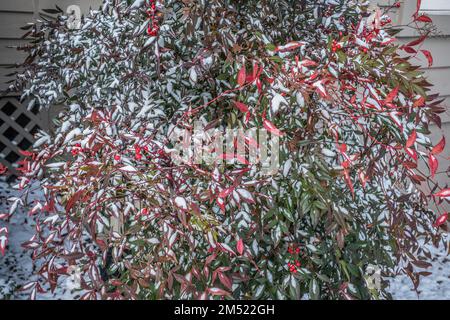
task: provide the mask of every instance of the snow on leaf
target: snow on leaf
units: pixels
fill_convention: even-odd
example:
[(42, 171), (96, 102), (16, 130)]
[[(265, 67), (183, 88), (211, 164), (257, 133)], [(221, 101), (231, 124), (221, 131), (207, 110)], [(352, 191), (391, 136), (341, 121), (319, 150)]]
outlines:
[(38, 148), (44, 144), (46, 143), (50, 143), (51, 141), (50, 136), (46, 135), (43, 135), (43, 136), (36, 140), (33, 145), (33, 148)]
[(142, 7), (146, 0), (135, 0), (131, 6), (129, 7), (133, 9), (134, 9)]
[(416, 161), (418, 160), (418, 156), (416, 151), (414, 149), (410, 148), (406, 148), (405, 150), (409, 156), (415, 160)]
[(315, 87), (319, 93), (323, 98), (326, 98), (328, 96), (325, 87), (323, 86), (323, 82), (324, 81), (320, 80), (313, 83), (313, 87)]
[(252, 194), (248, 191), (244, 189), (236, 189), (236, 190), (241, 197), (248, 202), (254, 202)]
[(129, 165), (122, 167), (118, 170), (125, 172), (133, 173), (137, 172), (137, 169), (130, 165)]
[(46, 165), (46, 167), (50, 168), (54, 169), (52, 168), (57, 168), (65, 166), (68, 163), (64, 162), (54, 162), (56, 163), (51, 163)]
[(442, 198), (450, 198), (450, 188), (446, 188), (448, 189), (444, 189), (434, 195), (434, 196)]
[(211, 295), (216, 296), (226, 296), (231, 295), (226, 291), (225, 290), (215, 287), (211, 288), (208, 288), (208, 291)]
[(415, 129), (414, 129), (410, 135), (406, 143), (405, 147), (407, 148), (411, 148), (415, 143), (417, 139), (417, 133)]
[(6, 247), (8, 243), (8, 230), (6, 227), (2, 227), (1, 229), (0, 227), (0, 252), (3, 257), (5, 254)]
[(176, 206), (181, 209), (186, 210), (188, 209), (188, 206), (185, 198), (177, 196), (174, 200)]
[(195, 69), (195, 67), (192, 67), (189, 72), (189, 76), (190, 80), (194, 83), (197, 83), (198, 77), (197, 73)]
[(276, 47), (275, 52), (285, 52), (292, 51), (301, 47), (305, 45), (307, 43), (303, 42), (290, 42), (285, 45), (279, 46)]
[(9, 200), (13, 201), (12, 205), (10, 207), (9, 211), (9, 215), (12, 215), (17, 209), (19, 205), (23, 205), (23, 203), (21, 199), (19, 198), (12, 198)]
[(82, 132), (81, 131), (79, 128), (76, 128), (72, 130), (66, 135), (64, 142), (64, 144), (66, 144), (70, 141), (74, 139), (76, 136), (81, 135)]
[(279, 94), (275, 94), (271, 102), (271, 110), (273, 114), (276, 114), (279, 110), (281, 104), (288, 105), (288, 103), (285, 98), (281, 95)]
[(49, 224), (54, 225), (56, 221), (57, 221), (59, 216), (57, 215), (53, 215), (48, 217), (44, 220), (44, 223), (51, 223)]
[(271, 133), (277, 136), (281, 136), (280, 137), (284, 135), (284, 133), (277, 128), (276, 128), (274, 124), (269, 121), (270, 120), (265, 119), (263, 122), (263, 127)]

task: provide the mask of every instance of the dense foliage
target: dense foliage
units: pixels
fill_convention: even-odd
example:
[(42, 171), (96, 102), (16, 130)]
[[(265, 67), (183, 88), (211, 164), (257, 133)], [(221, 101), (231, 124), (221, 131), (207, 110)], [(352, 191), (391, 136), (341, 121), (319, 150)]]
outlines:
[[(410, 56), (420, 54), (432, 63), (431, 53), (417, 50), (427, 35), (401, 47), (394, 41), (396, 31), (385, 12), (369, 9), (365, 1), (347, 0), (294, 1), (282, 0), (215, 0), (105, 1), (102, 8), (85, 17), (79, 30), (68, 29), (65, 15), (28, 28), (35, 42), (22, 50), (30, 53), (14, 86), (24, 90), (24, 97), (46, 109), (58, 104), (67, 106), (56, 119), (55, 136), (42, 133), (21, 168), (24, 174), (19, 183), (25, 197), (14, 199), (11, 214), (20, 204), (31, 205), (30, 215), (36, 219), (36, 235), (25, 244), (39, 264), (40, 279), (25, 286), (34, 295), (47, 285), (54, 289), (61, 277), (67, 276), (71, 265), (81, 269), (83, 298), (136, 298), (140, 299), (225, 297), (230, 298), (319, 299), (388, 298), (385, 281), (372, 287), (368, 266), (380, 267), (384, 276), (406, 272), (417, 286), (430, 254), (421, 244), (440, 241), (439, 227), (448, 218), (444, 213), (435, 224), (436, 214), (427, 209), (428, 200), (446, 201), (450, 190), (433, 182), (445, 140), (436, 145), (428, 139), (430, 121), (439, 123), (440, 103), (427, 93), (430, 86), (420, 70), (410, 62)], [(177, 164), (170, 155), (174, 150), (168, 134), (179, 129), (191, 130), (197, 120), (212, 128), (265, 128), (280, 139), (280, 170), (268, 177), (257, 166), (246, 161)], [(43, 202), (27, 204), (25, 195), (36, 187), (46, 194)], [(211, 149), (207, 138), (204, 151), (222, 157), (219, 150)], [(425, 173), (417, 167), (422, 158), (430, 165)], [(416, 22), (428, 23), (428, 17), (415, 15)]]

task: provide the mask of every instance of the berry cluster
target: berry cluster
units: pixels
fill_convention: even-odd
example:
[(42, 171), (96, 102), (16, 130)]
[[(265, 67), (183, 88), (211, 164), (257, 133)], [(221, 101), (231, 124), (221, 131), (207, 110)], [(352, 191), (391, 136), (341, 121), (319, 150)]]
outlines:
[(384, 26), (388, 24), (392, 23), (392, 19), (388, 17), (386, 18), (382, 21), (381, 22), (381, 26)]
[(149, 20), (149, 21), (147, 29), (147, 34), (152, 37), (157, 36), (159, 30), (159, 26), (157, 22), (156, 15), (156, 0), (148, 0), (147, 4), (148, 6), (147, 12)]
[(290, 245), (288, 248), (288, 252), (290, 256), (289, 258), (290, 262), (287, 263), (287, 266), (290, 272), (293, 273), (297, 273), (299, 267), (301, 267), (301, 263), (299, 260), (300, 250), (299, 246), (295, 245)]
[(342, 45), (338, 42), (335, 40), (333, 40), (332, 47), (332, 52), (336, 52), (338, 50), (342, 48)]
[(135, 152), (135, 158), (138, 162), (139, 161), (142, 159), (142, 151), (147, 152), (149, 152), (149, 150), (147, 146), (142, 147), (138, 145), (136, 145), (134, 146)]
[(84, 150), (81, 147), (81, 145), (82, 144), (78, 143), (72, 148), (71, 152), (73, 156), (77, 156), (77, 155)]

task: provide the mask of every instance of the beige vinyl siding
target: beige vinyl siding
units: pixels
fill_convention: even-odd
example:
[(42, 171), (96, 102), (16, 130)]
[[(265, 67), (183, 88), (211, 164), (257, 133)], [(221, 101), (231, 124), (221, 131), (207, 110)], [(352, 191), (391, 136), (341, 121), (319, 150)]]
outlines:
[[(432, 67), (428, 67), (428, 63), (425, 57), (421, 54), (418, 55), (414, 62), (418, 65), (425, 71), (428, 81), (434, 85), (430, 93), (439, 93), (444, 100), (442, 105), (447, 109), (445, 113), (441, 114), (442, 122), (442, 129), (433, 124), (430, 129), (432, 131), (431, 140), (437, 144), (444, 135), (447, 142), (445, 150), (438, 158), (440, 165), (438, 172), (449, 170), (450, 164), (449, 158), (450, 156), (450, 58), (450, 14), (447, 12), (435, 12), (427, 11), (426, 13), (432, 18), (436, 31), (433, 35), (424, 42), (420, 49), (429, 50), (433, 56), (434, 62)], [(403, 0), (401, 8), (395, 11), (392, 15), (393, 21), (399, 25), (403, 25), (412, 21), (412, 16), (416, 9), (416, 0)], [(410, 42), (418, 36), (417, 30), (409, 29), (404, 29), (398, 36), (398, 42), (402, 44)], [(450, 184), (450, 179), (446, 173), (441, 173), (436, 176), (435, 181), (439, 183), (442, 188)], [(391, 0), (373, 1), (382, 8), (391, 5), (397, 1)], [(428, 169), (426, 163), (421, 163), (420, 167), (423, 172), (428, 173)], [(425, 192), (429, 192), (428, 188), (424, 183), (422, 187)], [(443, 204), (446, 210), (450, 210), (450, 205)]]
[[(8, 47), (24, 45), (28, 42), (23, 36), (28, 32), (20, 29), (28, 23), (34, 21), (39, 17), (39, 13), (42, 9), (55, 8), (55, 3), (63, 10), (67, 10), (68, 5), (79, 5), (83, 12), (87, 12), (90, 6), (98, 7), (102, 0), (0, 0), (0, 91), (5, 89), (9, 86), (5, 82), (13, 78), (6, 75), (12, 73), (16, 70), (5, 68), (8, 66), (14, 65), (24, 60), (25, 54), (13, 48)], [(34, 141), (33, 135), (40, 129), (48, 130), (52, 113), (48, 112), (35, 110), (27, 110), (28, 101), (19, 101), (20, 92), (16, 93), (12, 93), (5, 97), (0, 97), (0, 163), (8, 167), (11, 174), (17, 174), (16, 170), (17, 162), (21, 158), (20, 151), (28, 148)]]
[(101, 5), (101, 0), (0, 0), (0, 90), (4, 89), (8, 86), (4, 83), (11, 78), (5, 76), (13, 71), (10, 69), (5, 69), (5, 66), (20, 62), (25, 58), (24, 54), (14, 49), (7, 47), (25, 44), (27, 41), (20, 38), (27, 32), (20, 28), (33, 21), (38, 17), (38, 13), (44, 9), (55, 8), (55, 4), (65, 11), (69, 5), (79, 5), (83, 12), (86, 13), (90, 7), (97, 8)]

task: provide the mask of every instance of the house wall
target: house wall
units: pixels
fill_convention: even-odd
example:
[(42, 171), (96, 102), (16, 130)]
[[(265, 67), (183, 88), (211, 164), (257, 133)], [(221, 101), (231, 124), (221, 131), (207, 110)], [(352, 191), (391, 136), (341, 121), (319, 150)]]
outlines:
[[(102, 0), (0, 0), (0, 92), (8, 87), (7, 81), (13, 77), (7, 75), (15, 70), (7, 67), (22, 61), (25, 57), (24, 54), (10, 47), (24, 45), (27, 41), (24, 35), (27, 31), (21, 30), (20, 28), (33, 21), (39, 18), (39, 14), (45, 14), (41, 9), (54, 9), (56, 4), (65, 12), (70, 5), (79, 5), (83, 13), (87, 12), (90, 6), (99, 6)], [(27, 110), (28, 101), (19, 101), (19, 93), (12, 93), (7, 96), (0, 97), (0, 163), (8, 167), (10, 173), (13, 173), (12, 177), (17, 173), (15, 169), (18, 161), (22, 157), (19, 150), (26, 150), (34, 141), (33, 135), (40, 129), (48, 130), (50, 122), (50, 113), (46, 112), (39, 112), (38, 108), (31, 111)]]
[[(450, 184), (449, 174), (441, 172), (449, 170), (450, 166), (450, 81), (450, 11), (439, 11), (425, 11), (432, 18), (435, 29), (433, 33), (424, 43), (420, 49), (428, 50), (432, 53), (434, 60), (433, 67), (428, 67), (427, 61), (423, 55), (419, 54), (415, 62), (423, 68), (430, 83), (435, 84), (430, 93), (439, 93), (444, 100), (443, 105), (447, 109), (445, 113), (441, 114), (442, 122), (442, 128), (432, 124), (431, 129), (432, 133), (431, 137), (432, 141), (438, 142), (444, 135), (448, 144), (441, 156), (437, 156), (440, 164), (439, 170), (441, 173), (436, 175), (436, 181), (443, 187)], [(416, 10), (417, 0), (402, 0), (400, 8), (394, 10), (392, 16), (394, 23), (401, 25), (405, 25), (412, 21), (412, 16)], [(397, 37), (399, 43), (408, 43), (418, 36), (417, 30), (405, 28)], [(382, 9), (390, 6), (397, 1), (391, 0), (372, 0), (374, 4), (379, 5)], [(429, 3), (430, 0), (422, 0), (423, 8), (430, 8)], [(426, 164), (422, 163), (420, 167), (424, 172), (428, 172), (428, 168)], [(443, 209), (450, 210), (450, 205), (446, 204)], [(429, 190), (428, 186), (422, 185), (425, 191)], [(447, 9), (449, 0), (445, 0)]]
[(65, 11), (71, 5), (79, 5), (83, 12), (87, 12), (91, 6), (95, 7), (100, 5), (101, 0), (1, 0), (0, 3), (0, 90), (7, 88), (5, 83), (9, 78), (5, 76), (12, 71), (4, 67), (22, 60), (24, 58), (24, 54), (8, 47), (26, 44), (27, 40), (21, 39), (25, 32), (19, 28), (24, 26), (29, 22), (33, 21), (39, 17), (39, 12), (42, 13), (42, 9), (48, 9), (55, 8), (55, 4)]

